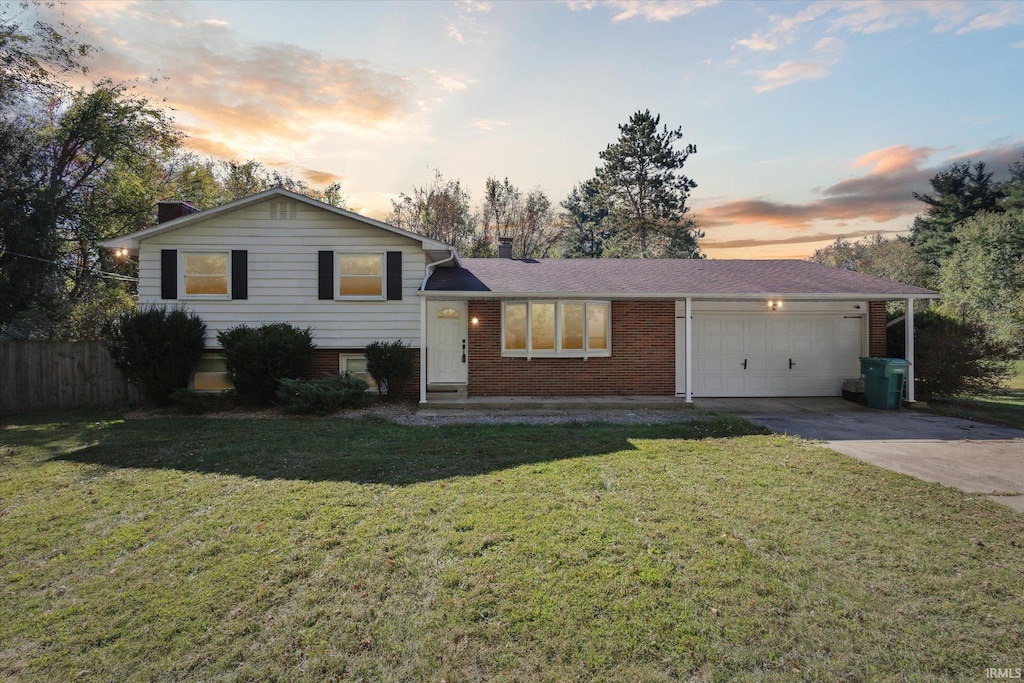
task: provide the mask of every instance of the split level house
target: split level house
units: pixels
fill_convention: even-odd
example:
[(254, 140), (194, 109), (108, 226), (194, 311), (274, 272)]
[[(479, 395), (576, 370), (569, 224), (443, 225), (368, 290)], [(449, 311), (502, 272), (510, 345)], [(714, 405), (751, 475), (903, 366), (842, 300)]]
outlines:
[[(840, 396), (843, 380), (859, 376), (859, 356), (885, 356), (887, 300), (905, 301), (912, 321), (914, 300), (938, 297), (933, 291), (801, 260), (511, 259), (511, 244), (502, 239), (496, 259), (463, 259), (452, 246), (277, 188), (198, 213), (185, 202), (161, 202), (158, 225), (105, 242), (103, 247), (128, 250), (138, 257), (140, 305), (184, 306), (201, 316), (208, 326), (207, 351), (193, 382), (198, 390), (225, 388), (226, 375), (217, 345), (217, 332), (242, 324), (281, 322), (312, 328), (316, 351), (310, 375), (365, 371), (364, 347), (370, 342), (401, 340), (417, 351), (417, 376), (411, 384), (421, 403), (456, 397), (674, 397), (686, 403), (705, 397)], [(908, 357), (913, 362), (913, 324), (906, 325)], [(914, 401), (913, 364), (908, 375), (907, 400)]]

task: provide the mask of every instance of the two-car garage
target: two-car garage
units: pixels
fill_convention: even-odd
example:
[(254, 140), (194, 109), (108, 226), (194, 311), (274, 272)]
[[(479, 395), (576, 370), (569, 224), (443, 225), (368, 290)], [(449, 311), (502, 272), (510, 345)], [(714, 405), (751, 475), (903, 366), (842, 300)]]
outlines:
[[(693, 301), (690, 329), (692, 370), (690, 379), (693, 397), (712, 397), (840, 396), (843, 379), (859, 376), (859, 357), (867, 354), (867, 330), (868, 308), (866, 302), (797, 302), (777, 300), (769, 303), (713, 301)], [(684, 395), (686, 360), (685, 302), (679, 301), (676, 308), (677, 367), (677, 393)]]

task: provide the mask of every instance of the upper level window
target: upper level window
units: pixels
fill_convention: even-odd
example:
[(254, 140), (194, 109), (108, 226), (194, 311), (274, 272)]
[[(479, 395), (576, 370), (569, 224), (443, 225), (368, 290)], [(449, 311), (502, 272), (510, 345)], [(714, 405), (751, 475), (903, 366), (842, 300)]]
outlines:
[(557, 356), (576, 357), (609, 356), (611, 352), (610, 303), (595, 301), (532, 301), (528, 302), (507, 302), (503, 304), (502, 354), (506, 356)]
[(229, 293), (229, 252), (191, 252), (182, 254), (183, 266), (183, 291), (186, 296), (228, 297)]
[(338, 296), (344, 298), (384, 298), (384, 255), (380, 253), (338, 253), (338, 271), (339, 275)]

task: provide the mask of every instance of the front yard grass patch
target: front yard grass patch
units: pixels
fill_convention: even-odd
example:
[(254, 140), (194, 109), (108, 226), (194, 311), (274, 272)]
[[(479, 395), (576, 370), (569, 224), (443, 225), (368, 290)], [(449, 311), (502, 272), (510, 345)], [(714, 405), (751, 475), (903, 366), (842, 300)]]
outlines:
[(1024, 666), (1024, 516), (985, 499), (891, 473), (797, 439), (769, 435), (746, 421), (725, 419), (651, 426), (594, 424), (403, 427), (381, 420), (163, 418), (125, 421), (113, 414), (7, 419), (0, 437), (0, 680), (600, 680), (615, 681), (983, 678), (986, 667)]

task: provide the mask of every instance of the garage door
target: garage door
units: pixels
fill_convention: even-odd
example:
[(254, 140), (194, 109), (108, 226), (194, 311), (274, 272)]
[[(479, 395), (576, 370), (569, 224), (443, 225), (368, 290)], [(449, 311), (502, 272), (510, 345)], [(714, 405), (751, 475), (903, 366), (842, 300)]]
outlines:
[(693, 395), (699, 397), (815, 396), (840, 396), (843, 378), (858, 377), (865, 315), (843, 313), (717, 313), (697, 312), (693, 318)]

